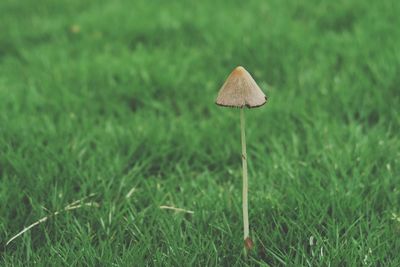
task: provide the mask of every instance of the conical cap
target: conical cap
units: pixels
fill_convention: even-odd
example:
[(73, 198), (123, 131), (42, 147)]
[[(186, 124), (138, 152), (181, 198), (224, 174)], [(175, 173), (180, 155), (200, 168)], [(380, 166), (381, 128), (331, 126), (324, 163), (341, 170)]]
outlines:
[(221, 106), (242, 108), (245, 106), (252, 108), (261, 106), (265, 104), (267, 99), (265, 95), (261, 90), (255, 81), (252, 77), (243, 67), (239, 66), (233, 70), (223, 85), (219, 92), (216, 100), (216, 104)]

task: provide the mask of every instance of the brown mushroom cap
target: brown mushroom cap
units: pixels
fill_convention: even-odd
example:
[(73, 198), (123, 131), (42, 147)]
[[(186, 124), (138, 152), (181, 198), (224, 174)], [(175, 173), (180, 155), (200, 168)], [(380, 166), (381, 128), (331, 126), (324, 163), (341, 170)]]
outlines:
[(234, 69), (225, 82), (219, 92), (216, 100), (216, 104), (221, 106), (242, 108), (246, 106), (250, 108), (258, 107), (264, 105), (266, 102), (267, 98), (250, 74), (243, 68), (243, 67), (239, 66)]

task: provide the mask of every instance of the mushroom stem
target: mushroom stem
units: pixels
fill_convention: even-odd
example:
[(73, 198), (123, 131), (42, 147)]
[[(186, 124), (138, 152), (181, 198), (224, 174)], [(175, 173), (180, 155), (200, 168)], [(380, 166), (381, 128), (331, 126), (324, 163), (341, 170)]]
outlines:
[(243, 179), (243, 190), (242, 195), (243, 201), (242, 206), (243, 204), (243, 217), (244, 237), (245, 243), (247, 249), (251, 249), (246, 244), (248, 242), (246, 242), (249, 238), (249, 229), (248, 208), (248, 183), (247, 162), (246, 144), (245, 129), (245, 123), (244, 108), (240, 109), (241, 132), (242, 157)]

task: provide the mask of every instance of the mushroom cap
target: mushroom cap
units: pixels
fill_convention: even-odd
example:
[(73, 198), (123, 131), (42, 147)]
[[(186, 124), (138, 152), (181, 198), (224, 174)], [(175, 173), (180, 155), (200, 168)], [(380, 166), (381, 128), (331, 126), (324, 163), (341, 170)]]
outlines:
[(221, 88), (219, 92), (216, 100), (216, 104), (221, 106), (230, 107), (235, 107), (242, 108), (246, 106), (250, 108), (258, 107), (264, 105), (266, 102), (267, 98), (250, 74), (243, 68), (243, 67), (239, 66), (234, 69), (225, 82)]

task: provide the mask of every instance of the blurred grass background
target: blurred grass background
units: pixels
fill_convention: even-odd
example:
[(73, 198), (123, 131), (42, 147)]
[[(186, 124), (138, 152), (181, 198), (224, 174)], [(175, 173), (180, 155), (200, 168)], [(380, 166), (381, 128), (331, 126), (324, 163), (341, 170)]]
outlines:
[[(92, 1), (31, 1), (1, 0), (0, 8), (0, 265), (138, 266), (400, 266), (400, 176), (399, 160), (400, 104), (400, 1), (280, 1)], [(238, 110), (216, 107), (214, 102), (217, 92), (231, 70), (238, 65), (245, 66), (270, 98), (265, 107), (246, 111), (250, 176), (250, 229), (256, 248), (246, 260), (242, 254), (240, 131)], [(6, 241), (26, 226), (74, 201), (94, 193), (100, 208), (88, 207), (63, 213), (36, 227), (6, 246)], [(162, 210), (159, 205), (169, 205), (194, 211), (193, 215)]]

